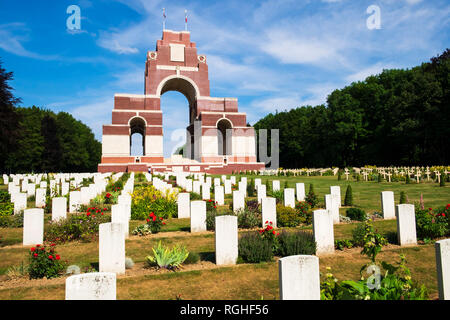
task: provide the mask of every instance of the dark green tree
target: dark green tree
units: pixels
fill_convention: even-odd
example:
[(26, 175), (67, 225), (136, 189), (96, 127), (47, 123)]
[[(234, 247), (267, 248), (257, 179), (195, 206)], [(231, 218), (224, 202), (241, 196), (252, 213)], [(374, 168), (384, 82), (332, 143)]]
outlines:
[(346, 190), (344, 202), (344, 206), (353, 206), (353, 200), (352, 189), (350, 185), (349, 184)]

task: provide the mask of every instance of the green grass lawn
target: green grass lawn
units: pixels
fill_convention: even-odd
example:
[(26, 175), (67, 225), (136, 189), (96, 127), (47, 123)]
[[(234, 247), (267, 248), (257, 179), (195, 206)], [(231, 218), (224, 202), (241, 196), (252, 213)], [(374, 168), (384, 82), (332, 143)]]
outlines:
[[(276, 261), (258, 264), (240, 264), (230, 267), (218, 267), (214, 265), (214, 232), (190, 234), (190, 219), (167, 219), (160, 233), (143, 237), (132, 236), (133, 229), (145, 221), (130, 221), (130, 237), (126, 242), (126, 256), (131, 257), (136, 264), (131, 275), (119, 276), (117, 284), (117, 299), (173, 299), (179, 294), (185, 299), (278, 299), (278, 265)], [(248, 176), (248, 178), (261, 178), (263, 183), (267, 180), (279, 180), (282, 189), (286, 180), (289, 187), (295, 187), (295, 182), (303, 182), (308, 193), (310, 183), (314, 184), (315, 191), (322, 203), (325, 194), (329, 193), (329, 187), (335, 185), (341, 186), (341, 196), (344, 200), (346, 185), (352, 186), (355, 205), (369, 212), (380, 211), (380, 192), (387, 190), (394, 191), (397, 204), (400, 191), (405, 191), (409, 198), (409, 202), (419, 201), (421, 193), (426, 207), (442, 206), (450, 202), (450, 186), (440, 187), (435, 183), (408, 184), (347, 181), (328, 176), (324, 177), (284, 177)], [(27, 263), (29, 247), (22, 247), (22, 228), (0, 228), (0, 299), (64, 299), (64, 278), (48, 280), (23, 280), (11, 287), (4, 288), (8, 281), (5, 275), (9, 267)], [(399, 253), (405, 254), (414, 279), (426, 285), (432, 298), (437, 297), (437, 289), (434, 244), (409, 247), (390, 245), (380, 253), (379, 258), (391, 262), (399, 261)], [(202, 263), (176, 272), (149, 273), (143, 268), (146, 256), (150, 254), (159, 241), (170, 246), (177, 244), (185, 245), (189, 251), (198, 253), (201, 257)], [(321, 273), (326, 273), (325, 267), (332, 267), (333, 274), (340, 280), (352, 279), (357, 281), (360, 277), (359, 271), (362, 265), (368, 262), (366, 257), (360, 254), (361, 248), (355, 248), (337, 251), (334, 255), (319, 257)], [(98, 266), (98, 242), (83, 243), (75, 242), (57, 246), (57, 251), (68, 264), (76, 264), (82, 268)], [(357, 223), (342, 223), (334, 226), (335, 239), (350, 239)], [(396, 232), (396, 220), (378, 220), (373, 223), (378, 232), (386, 236)], [(220, 206), (218, 211), (227, 211), (232, 198), (227, 197), (225, 206)], [(311, 226), (303, 226), (296, 229), (312, 230)], [(345, 213), (345, 208), (341, 208), (341, 213)], [(47, 225), (50, 215), (46, 215)]]

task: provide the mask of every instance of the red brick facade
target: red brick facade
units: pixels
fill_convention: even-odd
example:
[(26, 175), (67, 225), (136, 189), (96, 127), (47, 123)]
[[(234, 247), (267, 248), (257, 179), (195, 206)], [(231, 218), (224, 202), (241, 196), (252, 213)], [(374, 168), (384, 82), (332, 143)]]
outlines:
[[(208, 69), (206, 56), (197, 54), (196, 44), (190, 40), (190, 33), (164, 30), (162, 40), (157, 40), (156, 51), (148, 51), (145, 67), (145, 86), (144, 95), (122, 94), (115, 94), (111, 125), (103, 125), (103, 136), (109, 136), (109, 144), (104, 144), (102, 160), (98, 170), (103, 172), (125, 167), (119, 164), (129, 164), (129, 169), (136, 168), (143, 168), (144, 164), (151, 166), (155, 164), (163, 165), (164, 159), (158, 156), (139, 156), (139, 165), (131, 167), (137, 161), (136, 157), (120, 153), (114, 152), (114, 136), (120, 136), (123, 142), (125, 135), (129, 137), (132, 133), (131, 127), (139, 126), (141, 132), (145, 132), (146, 136), (159, 137), (163, 136), (162, 115), (160, 104), (160, 96), (167, 91), (179, 91), (187, 97), (191, 111), (190, 118), (190, 128), (195, 120), (201, 120), (202, 134), (209, 136), (217, 135), (217, 123), (223, 118), (228, 119), (234, 136), (249, 137), (254, 137), (254, 129), (247, 126), (246, 114), (238, 112), (238, 101), (234, 98), (210, 98), (210, 91)], [(256, 157), (251, 156), (247, 157), (228, 155), (225, 166), (230, 162), (234, 162), (251, 164), (252, 168), (261, 168), (265, 165), (256, 162)], [(202, 170), (207, 170), (207, 163), (225, 163), (225, 156), (201, 156)]]

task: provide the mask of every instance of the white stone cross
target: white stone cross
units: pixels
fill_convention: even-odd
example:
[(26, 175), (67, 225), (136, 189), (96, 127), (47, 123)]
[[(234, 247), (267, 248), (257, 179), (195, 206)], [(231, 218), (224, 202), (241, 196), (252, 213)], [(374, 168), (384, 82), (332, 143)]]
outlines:
[(390, 173), (385, 174), (388, 176), (388, 182), (391, 182), (391, 178), (392, 174)]
[(438, 177), (438, 183), (440, 183), (440, 179), (441, 173), (440, 172), (436, 172), (436, 176)]
[(368, 179), (368, 172), (365, 171), (362, 173), (366, 182)]
[(419, 171), (415, 174), (417, 181), (418, 184), (420, 180), (419, 179), (421, 175), (420, 171)]

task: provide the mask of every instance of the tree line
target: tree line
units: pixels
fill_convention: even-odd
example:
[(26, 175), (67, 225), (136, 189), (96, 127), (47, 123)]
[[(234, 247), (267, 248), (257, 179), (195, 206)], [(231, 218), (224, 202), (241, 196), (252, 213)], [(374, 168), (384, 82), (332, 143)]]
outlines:
[(0, 129), (1, 133), (0, 142), (0, 172), (7, 173), (52, 172), (97, 172), (97, 166), (101, 159), (101, 143), (96, 140), (90, 128), (74, 118), (67, 112), (56, 113), (50, 110), (33, 106), (29, 108), (16, 107), (22, 101), (14, 96), (8, 82), (13, 79), (13, 73), (5, 71), (0, 62)]
[(355, 82), (341, 89), (335, 90), (328, 96), (325, 105), (299, 107), (288, 111), (272, 113), (261, 119), (254, 125), (255, 129), (279, 129), (280, 166), (286, 168), (375, 165), (381, 166), (446, 165), (450, 163), (450, 50), (446, 49), (442, 54), (419, 66), (409, 69), (398, 69), (384, 70), (381, 74), (367, 77), (364, 81)]

